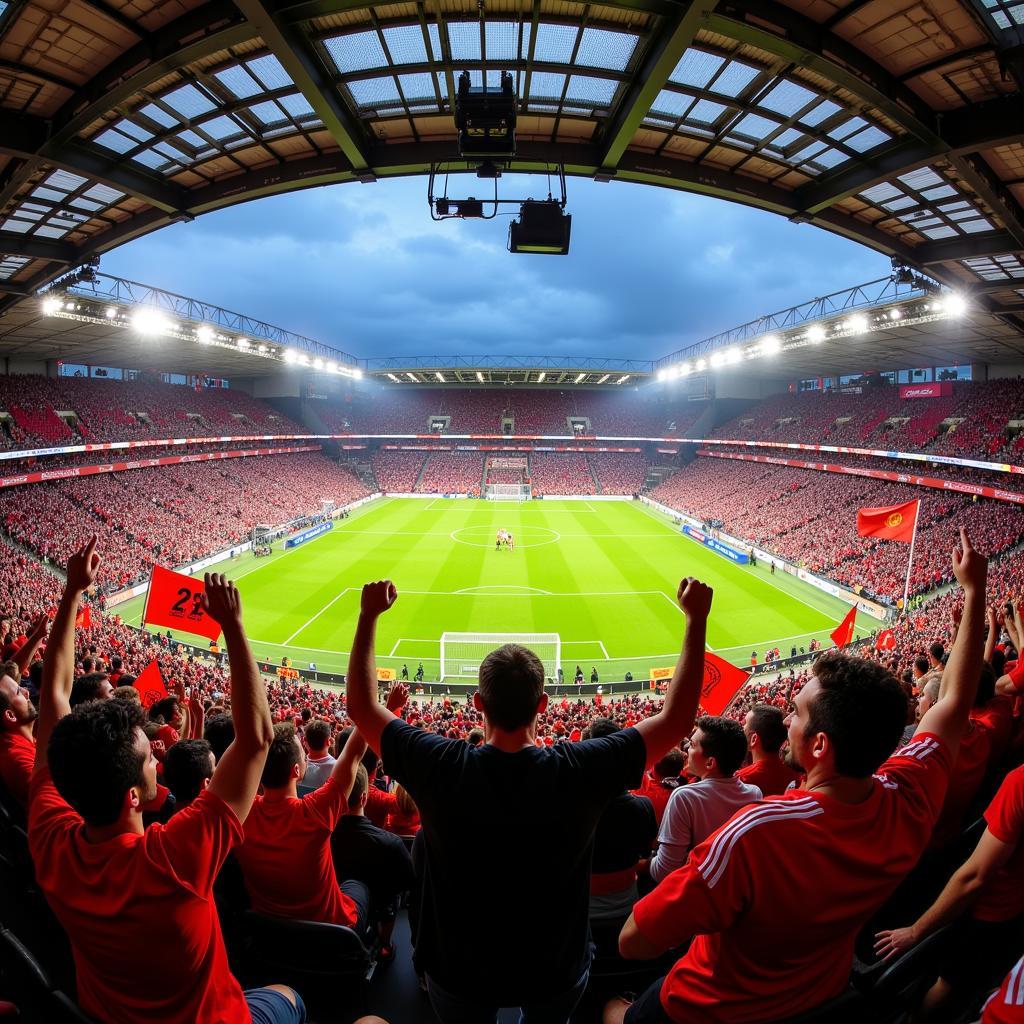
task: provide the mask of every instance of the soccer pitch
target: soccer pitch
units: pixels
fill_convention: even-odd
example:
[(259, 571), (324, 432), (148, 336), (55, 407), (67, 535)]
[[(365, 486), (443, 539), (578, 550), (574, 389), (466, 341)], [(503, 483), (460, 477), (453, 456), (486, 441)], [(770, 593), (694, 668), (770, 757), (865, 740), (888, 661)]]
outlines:
[[(754, 649), (762, 663), (766, 649), (806, 646), (815, 636), (829, 645), (828, 635), (849, 609), (846, 604), (782, 572), (771, 577), (768, 566), (739, 567), (681, 534), (668, 518), (638, 502), (430, 500), (384, 498), (362, 507), (323, 536), (285, 552), (277, 541), (273, 555), (259, 560), (247, 555), (215, 568), (236, 580), (243, 599), (245, 623), (257, 657), (277, 664), (287, 654), (295, 667), (344, 673), (364, 582), (390, 577), (398, 587), (399, 600), (378, 626), (378, 665), (415, 672), (422, 662), (427, 681), (439, 677), (440, 636), (444, 632), (559, 633), (566, 682), (580, 664), (588, 681), (595, 666), (603, 683), (621, 681), (627, 669), (637, 681), (647, 680), (651, 667), (672, 666), (679, 650), (685, 620), (674, 599), (680, 578), (696, 575), (715, 590), (707, 641), (710, 649), (738, 665), (747, 666)], [(129, 623), (140, 624), (141, 597), (117, 609)], [(494, 550), (499, 527), (514, 533), (515, 549)]]

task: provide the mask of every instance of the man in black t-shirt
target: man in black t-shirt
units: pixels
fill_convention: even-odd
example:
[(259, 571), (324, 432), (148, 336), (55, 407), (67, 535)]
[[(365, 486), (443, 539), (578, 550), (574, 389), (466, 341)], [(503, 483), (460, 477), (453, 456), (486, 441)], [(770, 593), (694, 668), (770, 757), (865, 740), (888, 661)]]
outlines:
[[(496, 1020), (500, 1007), (522, 1007), (524, 1020), (567, 1021), (586, 986), (589, 969), (587, 912), (594, 833), (606, 805), (625, 788), (636, 788), (645, 770), (692, 729), (702, 682), (706, 627), (713, 592), (689, 577), (679, 585), (678, 599), (687, 621), (681, 654), (661, 712), (609, 737), (537, 747), (536, 718), (547, 708), (543, 665), (532, 651), (509, 644), (484, 658), (473, 705), (484, 717), (485, 742), (476, 748), (417, 729), (398, 718), (376, 700), (375, 636), (377, 620), (398, 598), (390, 580), (365, 585), (346, 680), (347, 707), (354, 724), (413, 798), (420, 812), (425, 853), (425, 876), (416, 947), (434, 1009), (443, 1024)], [(451, 893), (472, 891), (487, 908), (484, 925), (467, 914)], [(536, 906), (545, 907), (545, 919), (538, 923)]]

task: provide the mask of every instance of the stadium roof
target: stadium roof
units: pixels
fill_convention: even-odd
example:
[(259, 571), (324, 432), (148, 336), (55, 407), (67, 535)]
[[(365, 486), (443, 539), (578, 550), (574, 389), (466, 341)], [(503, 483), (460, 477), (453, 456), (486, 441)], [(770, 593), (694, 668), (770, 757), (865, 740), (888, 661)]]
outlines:
[(617, 0), (602, 4), (547, 0), (434, 0), (373, 4), (360, 0), (174, 0), (0, 0), (0, 309), (94, 255), (161, 226), (247, 199), (317, 185), (417, 173), (457, 156), (452, 109), (456, 75), (466, 69), (477, 84), (511, 71), (520, 101), (516, 170), (543, 171), (562, 162), (568, 173), (654, 184), (731, 199), (832, 230), (913, 264), (950, 284), (972, 285), (983, 305), (1001, 311), (1018, 329), (1024, 296), (1024, 121), (1024, 0), (941, 0), (909, 10), (895, 0), (720, 0)]

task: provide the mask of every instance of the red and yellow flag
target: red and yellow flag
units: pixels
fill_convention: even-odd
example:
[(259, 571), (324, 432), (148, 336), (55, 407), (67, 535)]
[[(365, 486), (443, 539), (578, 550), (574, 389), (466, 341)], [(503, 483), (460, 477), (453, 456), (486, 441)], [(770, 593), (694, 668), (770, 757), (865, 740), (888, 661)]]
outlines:
[(203, 582), (156, 565), (152, 571), (142, 622), (206, 637), (215, 641), (221, 633), (221, 625), (207, 614), (202, 607), (201, 597), (204, 592)]
[(856, 614), (857, 611), (856, 606), (852, 606), (847, 614), (842, 621), (830, 635), (837, 647), (842, 648), (849, 644), (854, 639), (854, 633)]
[(78, 628), (90, 629), (92, 625), (91, 616), (91, 606), (86, 606), (80, 609), (76, 616), (75, 625)]
[(862, 537), (873, 537), (910, 543), (913, 537), (920, 501), (914, 500), (900, 505), (884, 507), (863, 508), (858, 510), (857, 517), (858, 535)]
[(133, 683), (134, 688), (139, 692), (141, 702), (143, 707), (148, 709), (153, 703), (168, 696), (166, 685), (161, 675), (157, 661), (153, 659)]
[(748, 679), (748, 673), (710, 652), (705, 652), (704, 672), (700, 698), (700, 704), (709, 715), (716, 716), (722, 714), (735, 695)]

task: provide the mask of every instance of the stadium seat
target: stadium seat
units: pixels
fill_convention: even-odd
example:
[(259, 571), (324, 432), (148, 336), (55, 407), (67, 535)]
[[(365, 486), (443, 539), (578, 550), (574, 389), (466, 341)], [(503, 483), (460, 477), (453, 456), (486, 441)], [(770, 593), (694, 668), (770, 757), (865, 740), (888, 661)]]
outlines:
[(363, 941), (353, 929), (338, 925), (273, 917), (248, 910), (242, 917), (243, 947), (242, 976), (248, 986), (275, 983), (290, 985), (302, 994), (313, 1018), (329, 1009), (332, 1014), (337, 1014), (340, 1001), (347, 1005), (355, 1004), (360, 999), (376, 965), (375, 950)]
[(838, 996), (813, 1009), (799, 1015), (769, 1023), (772, 1024), (853, 1024), (864, 1020), (865, 1000), (859, 992), (852, 988), (848, 988)]
[(27, 1020), (45, 1022), (49, 1024), (90, 1024), (91, 1018), (84, 1014), (66, 994), (56, 989), (50, 974), (40, 963), (24, 943), (9, 929), (3, 927), (0, 931), (0, 972), (5, 994), (11, 995), (18, 1009)]

